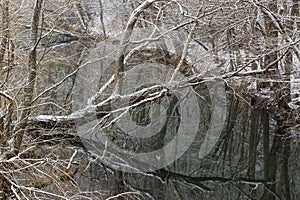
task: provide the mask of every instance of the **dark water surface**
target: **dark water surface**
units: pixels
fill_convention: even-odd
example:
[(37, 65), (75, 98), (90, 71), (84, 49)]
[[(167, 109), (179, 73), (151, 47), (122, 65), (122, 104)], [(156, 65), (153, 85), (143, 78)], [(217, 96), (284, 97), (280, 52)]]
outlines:
[[(179, 131), (185, 131), (186, 136), (190, 134), (190, 130), (197, 130), (196, 134), (191, 136), (192, 142), (180, 157), (170, 164), (163, 168), (147, 163), (143, 166), (129, 156), (124, 160), (123, 154), (116, 154), (112, 160), (113, 154), (105, 154), (107, 146), (96, 139), (82, 141), (86, 148), (90, 150), (89, 144), (99, 150), (95, 152), (75, 147), (78, 151), (77, 158), (79, 169), (75, 179), (81, 191), (99, 191), (99, 195), (95, 195), (92, 199), (105, 198), (124, 193), (116, 199), (142, 199), (173, 200), (214, 199), (218, 200), (245, 199), (279, 200), (300, 199), (300, 164), (299, 125), (295, 122), (298, 114), (289, 110), (279, 113), (278, 109), (266, 106), (255, 98), (245, 99), (228, 89), (222, 95), (218, 89), (212, 93), (213, 87), (209, 88), (200, 85), (192, 90), (197, 94), (197, 102), (190, 106), (191, 112), (196, 109), (198, 116), (190, 119), (197, 121), (198, 127), (188, 121), (183, 121), (181, 117), (186, 110), (181, 110), (182, 100), (174, 95), (162, 98), (158, 103), (165, 108), (167, 123), (163, 125), (161, 130), (150, 137), (140, 139), (130, 135), (116, 124), (108, 132), (107, 138), (114, 146), (136, 153), (150, 152), (162, 148), (171, 141)], [(151, 122), (149, 115), (151, 103), (147, 103), (130, 110), (130, 117), (136, 124), (143, 127)], [(131, 165), (140, 169), (146, 169), (139, 173), (132, 173), (120, 170), (122, 165)], [(175, 151), (183, 147), (179, 144), (185, 145), (184, 141), (179, 140)], [(213, 143), (204, 142), (209, 135), (213, 137)], [(69, 149), (66, 157), (70, 157), (75, 149)], [(207, 143), (210, 148), (203, 148)], [(82, 133), (77, 130), (82, 139)], [(211, 94), (219, 94), (215, 97)], [(84, 96), (82, 92), (78, 94)], [(184, 128), (180, 129), (181, 124)]]
[[(91, 191), (101, 189), (106, 191), (108, 196), (125, 192), (133, 191), (137, 193), (137, 199), (238, 199), (300, 199), (300, 160), (299, 131), (296, 127), (280, 126), (283, 122), (275, 113), (271, 113), (269, 110), (248, 105), (244, 100), (228, 92), (227, 97), (227, 106), (226, 119), (221, 133), (213, 147), (205, 157), (199, 157), (199, 151), (210, 124), (212, 104), (209, 97), (204, 92), (198, 105), (201, 109), (199, 128), (198, 132), (188, 150), (177, 160), (165, 168), (149, 172), (131, 173), (114, 170), (109, 166), (105, 166), (99, 157), (92, 156), (90, 166), (81, 176), (77, 177), (82, 189)], [(120, 137), (120, 132), (114, 140), (115, 145), (119, 140), (123, 142), (119, 146), (124, 146), (128, 141), (138, 146), (142, 146), (144, 151), (163, 146), (169, 133), (165, 130), (163, 139), (153, 139), (144, 143), (137, 140), (133, 141), (125, 136)], [(169, 131), (177, 131), (174, 123)], [(125, 195), (120, 199), (136, 199)], [(174, 116), (176, 123), (180, 123)]]

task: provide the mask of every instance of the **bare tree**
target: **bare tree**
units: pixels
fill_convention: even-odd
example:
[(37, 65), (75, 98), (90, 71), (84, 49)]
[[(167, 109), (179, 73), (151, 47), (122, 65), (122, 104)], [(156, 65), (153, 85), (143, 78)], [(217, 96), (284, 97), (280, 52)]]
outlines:
[[(105, 194), (99, 190), (85, 193), (78, 182), (79, 177), (92, 165), (90, 161), (79, 159), (80, 152), (76, 149), (83, 146), (75, 132), (78, 121), (84, 122), (97, 118), (101, 123), (101, 130), (109, 130), (112, 143), (128, 147), (127, 141), (137, 141), (141, 149), (162, 145), (167, 133), (162, 132), (154, 139), (143, 143), (123, 136), (116, 124), (128, 113), (137, 124), (148, 123), (150, 116), (149, 104), (167, 99), (172, 105), (168, 110), (169, 118), (175, 118), (174, 124), (181, 122), (176, 119), (180, 114), (176, 106), (180, 101), (172, 96), (172, 89), (191, 87), (201, 103), (210, 102), (200, 93), (207, 90), (205, 83), (222, 82), (228, 93), (234, 93), (235, 97), (230, 97), (230, 111), (224, 139), (224, 159), (237, 148), (244, 153), (241, 159), (246, 165), (239, 169), (243, 173), (247, 169), (242, 180), (247, 180), (246, 189), (247, 197), (273, 199), (280, 198), (287, 194), (286, 199), (291, 199), (288, 166), (288, 157), (281, 169), (286, 178), (279, 178), (286, 186), (281, 193), (277, 191), (280, 161), (278, 151), (289, 157), (291, 146), (289, 142), (282, 142), (282, 137), (299, 124), (299, 102), (293, 81), (299, 72), (299, 4), (298, 0), (268, 1), (235, 1), (231, 0), (217, 1), (213, 0), (197, 1), (192, 0), (96, 1), (85, 0), (51, 1), (36, 0), (33, 5), (26, 1), (14, 1), (2, 0), (0, 63), (0, 97), (1, 101), (0, 118), (0, 154), (0, 182), (1, 198), (29, 199), (37, 197), (64, 199), (85, 197), (93, 199), (107, 197), (113, 193)], [(137, 86), (127, 94), (120, 93), (123, 78), (132, 70), (140, 66), (159, 67), (173, 70), (170, 78), (162, 83)], [(83, 101), (78, 109), (73, 95), (82, 71), (93, 77), (88, 77), (96, 82), (97, 87), (92, 94), (81, 91)], [(164, 176), (164, 170), (160, 173), (152, 173), (162, 179), (177, 179), (199, 188), (210, 189), (198, 182), (208, 179), (187, 176), (186, 169), (180, 169), (184, 175), (175, 172), (176, 166), (167, 168), (169, 175)], [(135, 192), (126, 182), (126, 174), (117, 170), (112, 173), (118, 193), (109, 199), (125, 196), (133, 198), (147, 193)], [(260, 130), (263, 135), (264, 175), (265, 183), (259, 179), (255, 169), (260, 158)], [(234, 128), (234, 121), (239, 121), (238, 116), (241, 109), (243, 114), (241, 125), (240, 141), (235, 141), (230, 133)], [(277, 133), (271, 134), (269, 118), (274, 117)], [(265, 187), (263, 194), (252, 192), (254, 184)], [(106, 66), (93, 74), (88, 74), (88, 69), (95, 67)], [(215, 178), (226, 183), (233, 181), (226, 178)], [(248, 151), (240, 142), (247, 142)], [(180, 81), (175, 80), (178, 75), (182, 75)], [(64, 146), (73, 146), (65, 151)], [(245, 107), (240, 109), (239, 102)], [(177, 197), (183, 196), (177, 191)], [(85, 157), (91, 152), (84, 152)], [(229, 157), (231, 163), (235, 159)], [(90, 85), (84, 85), (89, 89)]]

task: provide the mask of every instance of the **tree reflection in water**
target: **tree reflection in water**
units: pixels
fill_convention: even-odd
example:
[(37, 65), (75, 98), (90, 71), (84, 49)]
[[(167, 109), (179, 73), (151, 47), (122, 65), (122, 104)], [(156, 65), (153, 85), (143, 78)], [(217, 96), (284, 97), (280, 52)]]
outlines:
[(202, 88), (198, 91), (202, 98), (199, 98), (199, 105), (201, 108), (201, 120), (198, 133), (193, 143), (187, 152), (179, 159), (165, 168), (152, 172), (136, 174), (116, 172), (118, 181), (114, 183), (123, 185), (121, 192), (119, 186), (115, 184), (115, 189), (118, 189), (117, 193), (128, 191), (138, 191), (147, 199), (221, 199), (264, 199), (295, 199), (299, 198), (299, 160), (299, 147), (293, 133), (293, 129), (281, 125), (285, 122), (278, 118), (277, 114), (257, 104), (249, 105), (242, 99), (233, 95), (230, 91), (227, 93), (228, 105), (228, 110), (226, 122), (224, 126), (223, 131), (217, 143), (207, 156), (201, 159), (198, 156), (200, 147), (203, 141), (203, 135), (207, 129), (210, 118), (210, 98), (207, 90)]

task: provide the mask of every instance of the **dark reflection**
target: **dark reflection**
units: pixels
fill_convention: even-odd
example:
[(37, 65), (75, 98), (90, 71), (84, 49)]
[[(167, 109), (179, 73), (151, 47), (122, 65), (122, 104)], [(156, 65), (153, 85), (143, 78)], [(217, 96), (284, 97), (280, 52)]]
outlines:
[[(227, 91), (227, 119), (218, 141), (207, 156), (199, 158), (199, 149), (202, 144), (211, 119), (211, 98), (206, 87), (200, 87), (195, 89), (201, 97), (198, 102), (201, 112), (201, 119), (198, 132), (193, 143), (183, 156), (167, 167), (156, 171), (144, 173), (130, 173), (113, 170), (96, 163), (92, 164), (106, 171), (109, 178), (98, 180), (112, 194), (117, 194), (128, 191), (135, 191), (139, 193), (146, 199), (235, 199), (260, 199), (264, 200), (279, 199), (300, 199), (299, 162), (299, 146), (297, 142), (297, 131), (286, 125), (284, 118), (277, 117), (281, 113), (275, 113), (271, 109), (252, 100), (252, 106), (243, 99), (234, 95), (232, 91)], [(159, 140), (153, 138), (153, 144), (148, 139), (146, 143), (136, 141), (139, 145), (143, 145), (143, 151), (147, 146), (151, 149), (164, 145), (163, 137), (167, 137), (167, 133), (160, 132)], [(149, 110), (146, 104), (141, 106), (137, 112), (146, 111), (144, 117), (149, 117)], [(168, 116), (174, 115), (172, 111), (176, 111), (176, 116), (181, 114), (175, 110), (168, 109)], [(90, 173), (98, 173), (99, 169)], [(160, 145), (155, 147), (155, 142)], [(114, 184), (110, 184), (112, 180)]]

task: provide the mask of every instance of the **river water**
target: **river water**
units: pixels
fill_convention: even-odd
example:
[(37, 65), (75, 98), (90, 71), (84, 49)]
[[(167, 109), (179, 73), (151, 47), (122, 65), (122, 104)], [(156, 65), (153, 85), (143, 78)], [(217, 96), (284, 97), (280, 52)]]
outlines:
[[(237, 91), (227, 87), (217, 81), (211, 81), (195, 86), (190, 86), (188, 90), (174, 89), (173, 93), (158, 100), (145, 103), (131, 109), (125, 121), (113, 124), (110, 128), (95, 130), (87, 136), (83, 135), (97, 125), (83, 126), (81, 122), (76, 131), (82, 142), (80, 146), (64, 146), (53, 150), (68, 159), (73, 153), (78, 152), (74, 158), (77, 164), (74, 179), (80, 191), (93, 192), (92, 199), (105, 198), (120, 194), (119, 199), (188, 199), (229, 199), (300, 199), (300, 165), (299, 126), (296, 122), (297, 113), (284, 114), (285, 118), (272, 107), (263, 106), (257, 100), (237, 95)], [(113, 58), (106, 62), (100, 59), (84, 68), (82, 73), (76, 75), (77, 85), (70, 87), (75, 79), (65, 82), (66, 86), (62, 87), (60, 97), (70, 93), (69, 89), (73, 89), (72, 106), (76, 110), (86, 103), (85, 95), (89, 97), (100, 84), (95, 78), (105, 83), (113, 73), (111, 68), (105, 70), (101, 67), (113, 62)], [(132, 77), (125, 75), (123, 86), (130, 86)], [(143, 70), (157, 67), (157, 65), (147, 64), (147, 69), (138, 64), (135, 68)], [(83, 80), (92, 80), (95, 86), (94, 90), (86, 91), (93, 86)], [(110, 122), (119, 115), (113, 115), (106, 120)], [(167, 73), (160, 72), (161, 78), (166, 79)], [(74, 92), (78, 87), (78, 83), (84, 88)], [(107, 98), (111, 91), (110, 87), (107, 94), (102, 97)], [(126, 94), (134, 91), (123, 89)], [(145, 75), (149, 76), (153, 71), (149, 70)], [(100, 77), (96, 76), (96, 71), (100, 72)], [(139, 77), (143, 82), (147, 78)], [(153, 77), (158, 73), (155, 69)], [(139, 88), (137, 83), (133, 89)], [(150, 156), (148, 152), (156, 152)], [(142, 71), (137, 71), (134, 77)], [(101, 118), (96, 120), (97, 124)]]
[[(148, 172), (132, 173), (119, 171), (112, 169), (110, 163), (108, 166), (102, 163), (102, 159), (91, 156), (90, 160), (94, 161), (84, 174), (85, 178), (81, 176), (77, 177), (79, 182), (82, 183), (83, 189), (94, 190), (102, 189), (107, 191), (110, 195), (125, 192), (132, 191), (136, 192), (141, 199), (299, 199), (299, 189), (300, 185), (299, 174), (299, 134), (297, 137), (297, 131), (289, 128), (282, 128), (278, 127), (278, 122), (272, 113), (265, 109), (254, 108), (250, 106), (241, 99), (227, 91), (227, 107), (226, 120), (222, 130), (216, 142), (207, 154), (203, 157), (199, 156), (199, 151), (203, 142), (208, 129), (210, 117), (208, 108), (212, 106), (208, 104), (198, 104), (203, 106), (202, 112), (206, 113), (207, 117), (199, 116), (202, 130), (198, 132), (186, 152), (178, 159), (169, 165), (163, 168)], [(140, 142), (135, 145), (139, 145), (144, 144)]]

